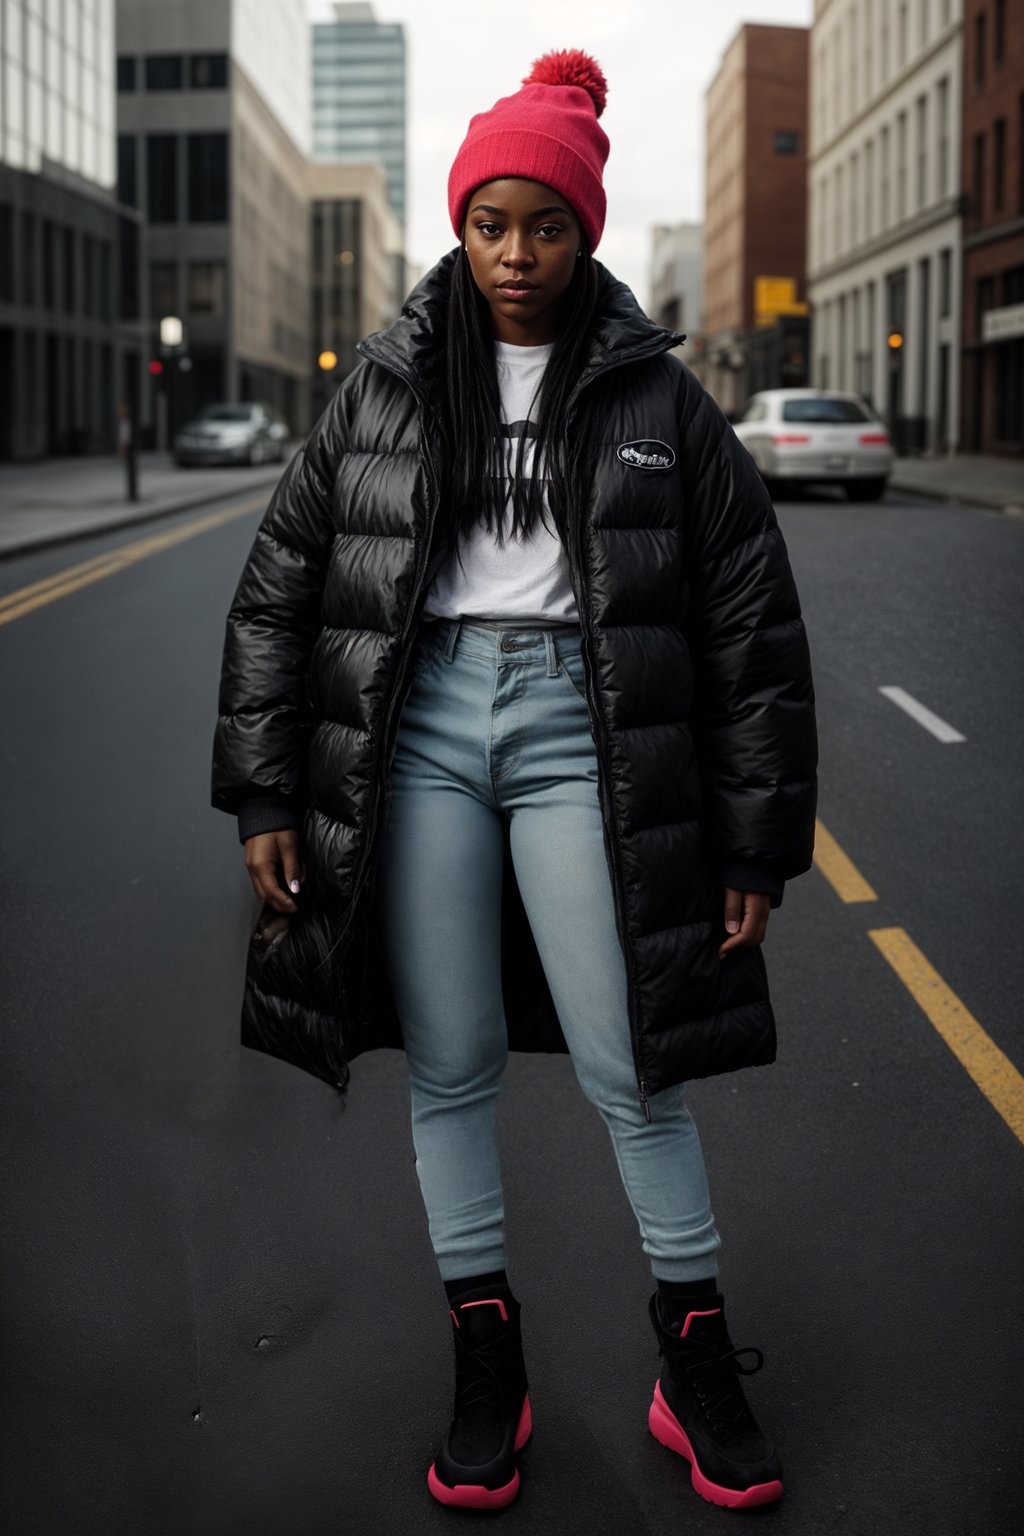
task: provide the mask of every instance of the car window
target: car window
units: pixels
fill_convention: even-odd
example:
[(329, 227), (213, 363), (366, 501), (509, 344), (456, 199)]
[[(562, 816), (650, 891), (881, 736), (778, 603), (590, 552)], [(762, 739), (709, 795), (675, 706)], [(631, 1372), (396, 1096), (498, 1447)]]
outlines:
[(250, 405), (217, 404), (205, 407), (200, 413), (198, 419), (205, 421), (226, 422), (249, 422), (252, 418), (254, 408)]
[(819, 396), (784, 399), (782, 406), (782, 420), (787, 422), (822, 423), (863, 422), (871, 419), (861, 402), (851, 398)]
[(767, 402), (762, 398), (755, 398), (749, 404), (745, 412), (740, 419), (743, 423), (764, 420), (767, 413)]

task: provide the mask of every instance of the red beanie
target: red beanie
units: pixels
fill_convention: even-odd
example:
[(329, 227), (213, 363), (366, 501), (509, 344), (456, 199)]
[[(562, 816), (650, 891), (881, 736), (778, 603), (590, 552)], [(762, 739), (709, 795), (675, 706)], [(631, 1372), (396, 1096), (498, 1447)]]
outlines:
[(456, 235), (461, 239), (467, 204), (475, 188), (502, 177), (520, 177), (548, 184), (568, 200), (585, 230), (591, 252), (596, 248), (605, 225), (606, 199), (601, 176), (609, 151), (609, 140), (597, 120), (604, 108), (607, 88), (604, 75), (594, 59), (577, 50), (550, 53), (537, 60), (518, 93), (498, 100), (490, 110), (474, 116), (450, 171), (448, 183), (449, 212)]

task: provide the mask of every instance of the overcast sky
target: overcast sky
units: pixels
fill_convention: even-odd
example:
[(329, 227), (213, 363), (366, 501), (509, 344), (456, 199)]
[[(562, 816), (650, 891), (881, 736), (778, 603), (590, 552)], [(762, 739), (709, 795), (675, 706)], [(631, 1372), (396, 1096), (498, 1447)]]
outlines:
[[(447, 173), (473, 113), (514, 92), (536, 57), (552, 49), (580, 47), (597, 58), (608, 80), (608, 103), (601, 120), (612, 145), (605, 174), (609, 214), (597, 257), (634, 289), (643, 304), (648, 300), (649, 228), (654, 224), (703, 219), (704, 94), (730, 41), (744, 21), (810, 26), (814, 0), (618, 0), (618, 4), (598, 4), (596, 0), (521, 0), (508, 6), (480, 0), (374, 0), (375, 19), (405, 23), (408, 61), (408, 256), (422, 267), (429, 267), (456, 242), (445, 210)], [(329, 0), (308, 0), (316, 18), (330, 16)]]

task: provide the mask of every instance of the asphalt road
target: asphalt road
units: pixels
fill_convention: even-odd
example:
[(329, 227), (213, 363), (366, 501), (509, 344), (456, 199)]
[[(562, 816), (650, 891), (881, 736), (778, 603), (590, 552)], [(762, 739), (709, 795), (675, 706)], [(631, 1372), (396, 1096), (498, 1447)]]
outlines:
[[(874, 508), (830, 500), (778, 503), (811, 639), (821, 742), (820, 820), (878, 894), (873, 902), (845, 903), (819, 867), (789, 886), (764, 945), (781, 1039), (776, 1065), (695, 1084), (690, 1093), (708, 1158), (733, 1337), (768, 1357), (748, 1394), (781, 1449), (788, 1489), (782, 1503), (744, 1517), (701, 1502), (682, 1463), (649, 1436), (645, 1417), (659, 1363), (645, 1305), (653, 1284), (602, 1123), (578, 1090), (567, 1058), (512, 1057), (500, 1101), (510, 1277), (521, 1299), (535, 1423), (519, 1500), (499, 1516), (446, 1511), (429, 1497), (424, 1479), (451, 1401), (451, 1329), (415, 1180), (404, 1056), (387, 1050), (357, 1060), (346, 1110), (313, 1078), (237, 1046), (237, 1017), (252, 899), (233, 822), (208, 807), (209, 764), (224, 618), (259, 513), (219, 522), (0, 625), (3, 708), (3, 1242), (3, 1519), (17, 1536), (329, 1536), (441, 1531), (489, 1520), (534, 1536), (702, 1536), (749, 1518), (784, 1536), (996, 1536), (1024, 1529), (1021, 1288), (1024, 1147), (956, 1058), (868, 934), (902, 927), (1002, 1051), (1024, 1069), (1021, 987), (1024, 525), (981, 512), (891, 498)], [(210, 517), (209, 509), (0, 566), (0, 600), (69, 566)], [(967, 738), (943, 745), (878, 690), (900, 685)]]

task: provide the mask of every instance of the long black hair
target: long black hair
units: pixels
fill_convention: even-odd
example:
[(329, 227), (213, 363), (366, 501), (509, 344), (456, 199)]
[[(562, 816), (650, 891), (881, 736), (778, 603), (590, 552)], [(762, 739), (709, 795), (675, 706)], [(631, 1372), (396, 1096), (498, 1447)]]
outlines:
[[(499, 456), (500, 399), (489, 305), (474, 281), (464, 241), (453, 266), (447, 326), (445, 412), (446, 466), (444, 502), (447, 550), (459, 554), (459, 541), (481, 520), (502, 544), (506, 533), (522, 538), (544, 520), (542, 476), (547, 478), (549, 508), (564, 547), (569, 549), (576, 532), (584, 487), (580, 470), (579, 433), (570, 441), (567, 430), (569, 401), (587, 358), (598, 297), (598, 273), (583, 236), (571, 281), (561, 300), (559, 330), (532, 417), (537, 425), (534, 438), (519, 437), (512, 477), (510, 522), (508, 485)], [(525, 474), (524, 455), (532, 442), (534, 474)]]

